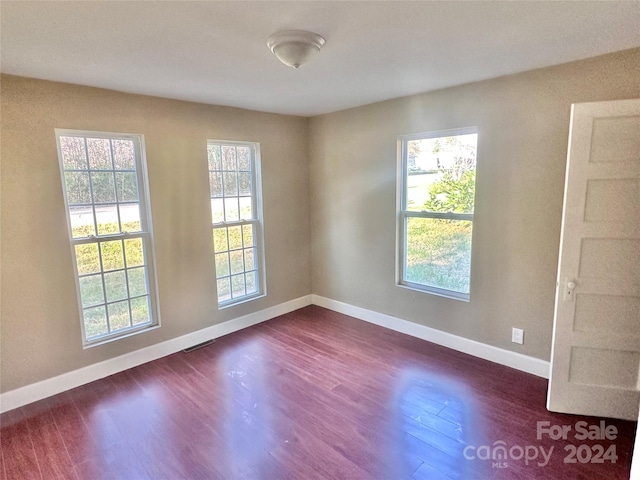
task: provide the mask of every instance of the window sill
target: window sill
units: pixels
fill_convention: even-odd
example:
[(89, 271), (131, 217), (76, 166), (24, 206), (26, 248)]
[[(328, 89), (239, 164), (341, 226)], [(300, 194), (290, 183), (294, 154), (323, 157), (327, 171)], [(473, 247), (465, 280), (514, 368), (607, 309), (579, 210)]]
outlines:
[(142, 326), (139, 328), (128, 330), (119, 334), (113, 334), (113, 335), (96, 338), (95, 340), (86, 341), (83, 345), (83, 349), (86, 349), (102, 345), (125, 338), (145, 332), (146, 332), (160, 328), (160, 324), (154, 324), (152, 325)]
[(224, 303), (218, 305), (218, 310), (223, 310), (235, 306), (249, 302), (258, 299), (266, 297), (266, 293), (259, 293), (254, 295), (241, 298), (237, 300), (228, 301)]
[(465, 302), (470, 303), (470, 294), (467, 294), (439, 288), (426, 286), (409, 282), (397, 283), (398, 287), (433, 295), (441, 297)]

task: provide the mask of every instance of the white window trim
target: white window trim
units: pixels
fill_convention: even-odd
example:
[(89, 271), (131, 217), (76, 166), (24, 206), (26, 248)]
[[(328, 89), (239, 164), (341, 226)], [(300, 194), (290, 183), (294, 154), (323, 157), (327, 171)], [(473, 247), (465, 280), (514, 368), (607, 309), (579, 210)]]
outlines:
[[(231, 222), (212, 223), (212, 232), (214, 228), (240, 226), (250, 224), (255, 225), (255, 230), (256, 252), (258, 258), (254, 260), (258, 268), (256, 278), (258, 285), (257, 292), (252, 294), (221, 302), (218, 301), (218, 309), (221, 310), (255, 300), (261, 298), (266, 297), (267, 293), (264, 241), (264, 229), (262, 183), (261, 157), (260, 142), (226, 140), (214, 139), (207, 139), (207, 146), (212, 144), (225, 145), (242, 146), (249, 147), (251, 151), (251, 160), (252, 164), (251, 175), (252, 185), (255, 187), (252, 195), (252, 209), (255, 213), (255, 218), (250, 220), (242, 220)], [(214, 262), (214, 271), (216, 282), (216, 300), (217, 298), (217, 275), (215, 261)], [(208, 199), (211, 200), (211, 191)], [(208, 166), (206, 171), (210, 172)]]
[(478, 127), (466, 127), (462, 128), (425, 132), (399, 136), (397, 146), (398, 155), (397, 168), (397, 185), (396, 208), (397, 215), (396, 238), (396, 286), (451, 299), (470, 302), (470, 294), (455, 291), (416, 283), (404, 280), (406, 268), (406, 256), (405, 247), (407, 239), (405, 226), (407, 218), (429, 218), (474, 221), (474, 214), (446, 212), (448, 213), (420, 211), (410, 211), (403, 209), (407, 202), (407, 190), (405, 186), (405, 181), (408, 177), (407, 147), (408, 141), (424, 139), (471, 134), (478, 134)]
[[(155, 243), (151, 216), (148, 177), (144, 136), (140, 134), (132, 134), (84, 130), (62, 129), (55, 129), (58, 158), (68, 230), (81, 328), (82, 344), (84, 349), (108, 343), (144, 332), (160, 328), (161, 324), (158, 296), (158, 285), (155, 264)], [(140, 218), (142, 232), (127, 233), (104, 235), (97, 235), (83, 238), (73, 238), (70, 211), (66, 189), (65, 175), (60, 140), (61, 136), (68, 136), (113, 139), (129, 139), (133, 141), (136, 157), (136, 175), (138, 183)], [(145, 255), (147, 259), (148, 285), (149, 294), (151, 323), (104, 335), (88, 341), (86, 336), (80, 285), (80, 281), (75, 250), (75, 245), (120, 239), (130, 239), (132, 238), (142, 238), (145, 246)]]

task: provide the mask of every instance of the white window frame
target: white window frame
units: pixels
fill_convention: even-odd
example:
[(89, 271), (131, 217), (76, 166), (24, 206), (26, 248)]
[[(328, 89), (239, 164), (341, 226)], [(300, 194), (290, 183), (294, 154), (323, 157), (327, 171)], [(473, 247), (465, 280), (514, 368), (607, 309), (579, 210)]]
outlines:
[[(219, 278), (214, 260), (214, 272), (216, 272), (216, 296), (219, 310), (267, 296), (264, 245), (264, 228), (262, 194), (261, 159), (259, 142), (207, 139), (207, 147), (214, 145), (240, 147), (248, 147), (250, 152), (252, 193), (251, 198), (251, 206), (254, 218), (235, 221), (227, 221), (223, 218), (222, 222), (213, 223), (213, 209), (211, 210), (212, 216), (212, 232), (217, 229), (228, 228), (236, 226), (242, 227), (246, 225), (253, 225), (255, 252), (254, 264), (255, 268), (256, 292), (220, 301), (218, 293), (218, 282), (220, 278), (231, 278), (232, 273)], [(214, 259), (217, 253), (223, 253), (232, 251), (216, 252), (214, 243)], [(213, 200), (213, 192), (210, 191), (210, 199)], [(209, 174), (216, 171), (208, 168)], [(223, 198), (229, 198), (224, 196), (224, 181), (223, 184)], [(245, 265), (243, 273), (248, 273)], [(210, 161), (207, 157), (207, 166)], [(246, 248), (243, 243), (242, 249)]]
[(445, 219), (451, 220), (474, 221), (474, 213), (466, 213), (419, 211), (411, 211), (407, 209), (407, 186), (405, 182), (408, 177), (408, 142), (416, 140), (473, 134), (478, 134), (478, 127), (466, 127), (464, 128), (418, 133), (398, 137), (398, 161), (397, 184), (397, 207), (396, 282), (398, 286), (447, 298), (469, 302), (471, 294), (417, 283), (405, 280), (407, 257), (405, 247), (407, 243), (407, 232), (406, 226), (408, 218)]
[[(144, 144), (144, 136), (140, 134), (134, 134), (68, 129), (55, 129), (59, 163), (74, 272), (78, 305), (80, 316), (83, 348), (90, 348), (161, 327), (157, 290), (157, 281), (155, 265), (155, 253), (148, 184), (148, 177)], [(65, 171), (60, 141), (60, 137), (76, 137), (84, 139), (86, 152), (86, 138), (94, 138), (132, 140), (134, 148), (141, 232), (123, 232), (99, 235), (94, 217), (95, 235), (73, 238), (71, 214), (65, 179)], [(149, 312), (150, 322), (137, 326), (133, 326), (88, 339), (86, 334), (77, 258), (75, 246), (93, 243), (97, 245), (105, 241), (134, 239), (141, 238), (142, 242), (147, 273), (146, 281), (149, 298)], [(106, 307), (109, 303), (106, 299), (106, 291), (103, 277), (103, 292)], [(127, 301), (136, 297), (131, 296), (127, 285)], [(100, 273), (105, 274), (100, 257)], [(131, 305), (129, 305), (130, 322), (131, 320)], [(96, 206), (92, 198), (90, 206)], [(92, 193), (91, 182), (89, 188)], [(115, 204), (119, 205), (117, 198)]]

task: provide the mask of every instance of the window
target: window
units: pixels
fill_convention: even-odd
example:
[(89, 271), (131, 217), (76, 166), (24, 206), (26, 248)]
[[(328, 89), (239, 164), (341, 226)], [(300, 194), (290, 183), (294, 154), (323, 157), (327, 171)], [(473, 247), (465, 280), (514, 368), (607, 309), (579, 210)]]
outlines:
[(246, 142), (209, 141), (207, 146), (213, 231), (213, 238), (218, 300), (219, 307), (224, 307), (264, 295), (264, 269), (262, 261), (262, 215), (260, 189), (259, 144)]
[(412, 135), (400, 138), (400, 155), (398, 248), (399, 256), (398, 280), (400, 285), (456, 299), (469, 300), (472, 230), (474, 215), (477, 131), (474, 127), (459, 130)]
[(81, 315), (84, 345), (89, 346), (142, 331), (158, 325), (152, 234), (146, 191), (147, 182), (142, 150), (142, 137), (138, 135), (114, 134), (56, 129), (58, 149)]

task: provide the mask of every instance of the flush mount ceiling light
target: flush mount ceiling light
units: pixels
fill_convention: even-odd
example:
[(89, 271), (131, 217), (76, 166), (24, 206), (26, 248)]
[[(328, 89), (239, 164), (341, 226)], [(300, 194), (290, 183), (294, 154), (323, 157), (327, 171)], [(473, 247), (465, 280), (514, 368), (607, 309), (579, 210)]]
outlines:
[(311, 32), (296, 30), (277, 32), (268, 39), (267, 45), (274, 55), (284, 64), (296, 69), (308, 62), (313, 55), (318, 52), (325, 43), (325, 39), (319, 35)]

